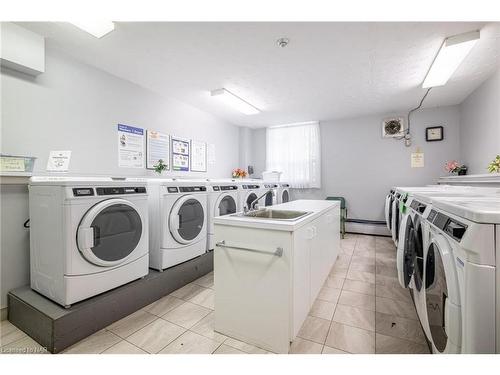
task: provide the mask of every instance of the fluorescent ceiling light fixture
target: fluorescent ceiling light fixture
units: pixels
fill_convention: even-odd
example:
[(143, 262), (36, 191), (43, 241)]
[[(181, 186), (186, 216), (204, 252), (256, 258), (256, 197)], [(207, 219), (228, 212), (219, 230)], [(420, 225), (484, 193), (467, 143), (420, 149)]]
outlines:
[(473, 31), (462, 34), (446, 38), (432, 64), (426, 76), (422, 86), (423, 88), (427, 88), (445, 85), (461, 63), (469, 53), (480, 37), (480, 31)]
[(110, 21), (88, 20), (82, 21), (70, 22), (77, 27), (98, 38), (100, 38), (112, 31), (113, 31), (115, 27), (114, 22)]
[(254, 106), (223, 88), (211, 91), (211, 96), (217, 98), (224, 103), (229, 106), (239, 111), (244, 114), (249, 115), (256, 114), (261, 111)]

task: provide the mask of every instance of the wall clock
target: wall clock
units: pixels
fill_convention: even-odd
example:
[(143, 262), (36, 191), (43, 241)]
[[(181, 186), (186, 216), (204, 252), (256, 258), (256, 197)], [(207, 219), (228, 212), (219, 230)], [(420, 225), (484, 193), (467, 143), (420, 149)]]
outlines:
[(434, 127), (427, 127), (426, 130), (426, 141), (430, 142), (431, 141), (439, 141), (443, 140), (444, 136), (443, 126), (438, 126)]

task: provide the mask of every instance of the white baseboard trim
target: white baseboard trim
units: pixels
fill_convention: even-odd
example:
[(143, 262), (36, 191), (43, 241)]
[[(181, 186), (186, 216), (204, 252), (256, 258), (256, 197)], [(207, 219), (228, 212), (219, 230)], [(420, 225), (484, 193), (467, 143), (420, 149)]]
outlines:
[(391, 233), (385, 225), (366, 224), (358, 223), (346, 222), (346, 232), (353, 233), (372, 235), (385, 236), (391, 236)]
[(7, 320), (8, 310), (8, 309), (6, 306), (5, 308), (1, 308), (0, 311), (0, 321)]

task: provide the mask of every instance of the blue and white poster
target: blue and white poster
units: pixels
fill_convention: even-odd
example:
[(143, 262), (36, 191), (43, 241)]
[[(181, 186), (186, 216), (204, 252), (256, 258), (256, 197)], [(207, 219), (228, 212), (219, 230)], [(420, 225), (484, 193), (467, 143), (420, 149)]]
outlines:
[(121, 124), (118, 124), (118, 161), (119, 167), (128, 168), (144, 168), (144, 129)]
[(172, 170), (177, 171), (189, 171), (190, 149), (190, 140), (176, 137), (172, 137)]

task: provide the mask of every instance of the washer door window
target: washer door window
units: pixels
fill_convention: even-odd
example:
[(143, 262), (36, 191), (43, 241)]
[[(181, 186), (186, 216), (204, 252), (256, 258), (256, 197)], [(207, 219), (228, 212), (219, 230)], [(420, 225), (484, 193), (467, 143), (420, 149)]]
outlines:
[(409, 284), (414, 273), (415, 257), (415, 228), (413, 223), (412, 216), (409, 214), (404, 217), (402, 224), (404, 232), (404, 243), (398, 245), (398, 249), (402, 247), (402, 251), (398, 250), (398, 260), (399, 280), (402, 287), (407, 288)]
[(201, 234), (204, 225), (205, 215), (203, 206), (199, 200), (193, 195), (189, 195), (180, 198), (174, 205), (171, 212), (169, 224), (171, 233), (176, 241), (182, 244), (188, 244), (194, 241)]
[(92, 207), (86, 214), (81, 221), (77, 233), (77, 245), (81, 253), (87, 261), (100, 266), (114, 266), (123, 262), (136, 248), (142, 236), (142, 220), (137, 210), (133, 204), (126, 200), (117, 198), (103, 201)]
[(415, 258), (415, 265), (414, 276), (415, 286), (418, 292), (422, 287), (424, 277), (423, 273), (424, 273), (423, 245), (423, 238), (424, 240), (422, 222), (420, 216), (416, 215), (415, 217), (414, 230), (413, 250)]
[(288, 190), (285, 190), (282, 192), (281, 203), (284, 203), (289, 202), (289, 194)]
[(250, 209), (251, 209), (251, 204), (258, 198), (256, 194), (252, 192), (253, 193), (248, 194), (247, 198), (245, 203), (247, 208)]
[(426, 278), (425, 282), (426, 288), (426, 308), (433, 344), (439, 352), (443, 352), (446, 348), (450, 339), (456, 345), (460, 345), (461, 316), (456, 275), (454, 269), (453, 256), (450, 248), (447, 242), (442, 235), (437, 235), (431, 242), (428, 248), (426, 260)]
[(216, 206), (216, 215), (214, 216), (222, 216), (236, 213), (236, 202), (234, 198), (230, 195), (222, 195), (218, 200)]
[(274, 192), (270, 191), (266, 194), (265, 199), (265, 206), (272, 206), (273, 204), (273, 193)]

